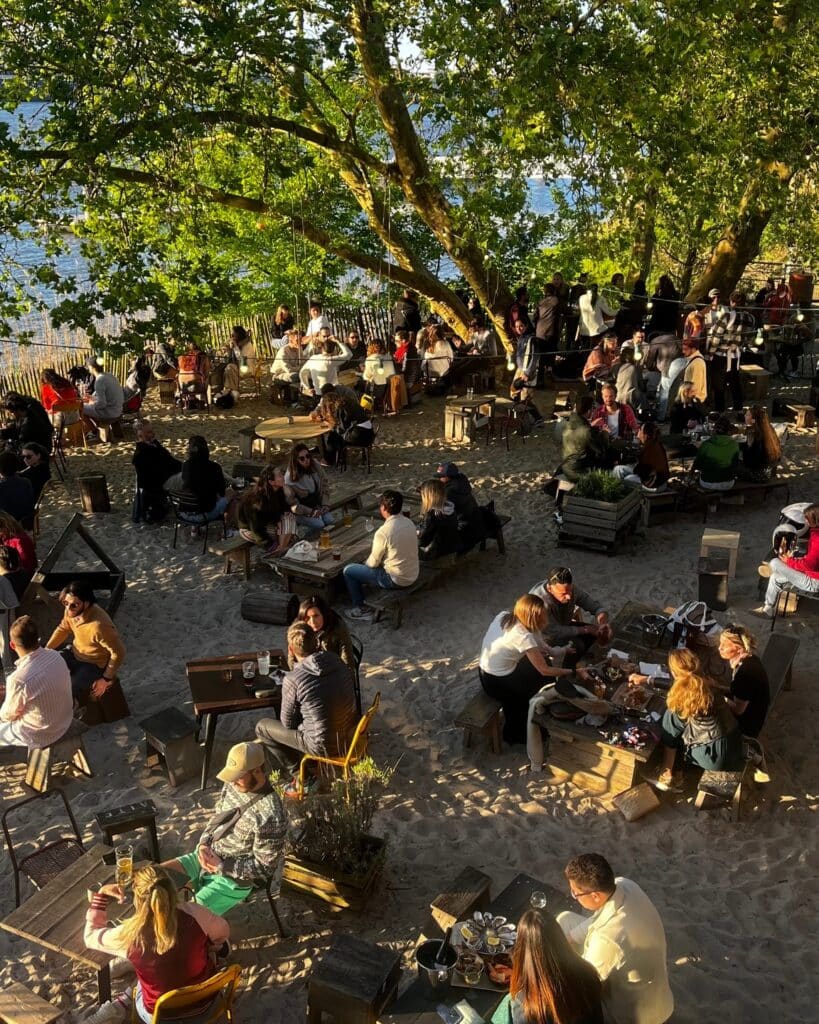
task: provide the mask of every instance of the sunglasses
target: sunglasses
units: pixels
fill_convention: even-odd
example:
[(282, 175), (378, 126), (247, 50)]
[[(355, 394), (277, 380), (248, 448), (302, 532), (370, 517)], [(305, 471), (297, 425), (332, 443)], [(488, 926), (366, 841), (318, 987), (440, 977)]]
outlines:
[(309, 455), (300, 455), (297, 457), (297, 461), (302, 462), (307, 462), (311, 461), (311, 456)]
[(563, 568), (555, 571), (549, 577), (547, 581), (547, 585), (558, 584), (567, 584), (572, 581), (571, 570)]

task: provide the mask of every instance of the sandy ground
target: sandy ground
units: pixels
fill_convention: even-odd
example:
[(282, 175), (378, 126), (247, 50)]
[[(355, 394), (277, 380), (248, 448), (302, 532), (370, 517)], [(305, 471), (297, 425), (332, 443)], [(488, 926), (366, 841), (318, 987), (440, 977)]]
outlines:
[[(373, 487), (414, 485), (431, 475), (442, 455), (459, 462), (483, 498), (494, 497), (499, 510), (512, 514), (505, 558), (493, 549), (465, 560), (456, 578), (412, 601), (398, 633), (384, 625), (362, 624), (365, 702), (379, 689), (383, 697), (371, 749), (380, 764), (397, 763), (394, 781), (373, 830), (389, 839), (388, 859), (378, 892), (362, 915), (337, 914), (298, 897), (280, 900), (293, 937), (276, 940), (265, 901), (257, 899), (231, 914), (244, 979), (236, 1010), (240, 1020), (288, 1023), (303, 1020), (309, 966), (337, 931), (350, 931), (408, 953), (442, 884), (468, 863), (491, 875), (494, 894), (522, 870), (560, 887), (564, 862), (581, 851), (598, 851), (650, 893), (665, 922), (677, 1021), (695, 1021), (721, 1007), (727, 1021), (816, 1021), (817, 855), (815, 813), (819, 788), (814, 724), (819, 712), (811, 667), (818, 652), (814, 609), (777, 626), (801, 637), (792, 691), (779, 697), (767, 733), (773, 781), (752, 791), (739, 826), (728, 822), (722, 812), (698, 813), (686, 799), (666, 797), (659, 812), (631, 825), (579, 789), (522, 772), (526, 754), (518, 747), (492, 757), (481, 744), (466, 753), (452, 718), (476, 688), (476, 663), (482, 635), (490, 619), (559, 563), (571, 564), (578, 580), (616, 611), (628, 599), (676, 605), (695, 593), (701, 521), (693, 516), (651, 529), (614, 558), (582, 550), (557, 551), (550, 503), (539, 490), (557, 458), (550, 428), (507, 451), (499, 444), (471, 447), (442, 443), (442, 399), (383, 422), (371, 479)], [(216, 798), (216, 783), (201, 794), (193, 781), (173, 792), (160, 774), (146, 770), (139, 720), (167, 704), (189, 705), (184, 662), (193, 657), (282, 644), (284, 629), (246, 623), (238, 614), (245, 590), (277, 586), (277, 576), (262, 568), (246, 583), (238, 573), (224, 578), (219, 561), (185, 538), (172, 551), (171, 529), (131, 523), (131, 443), (70, 455), (70, 473), (101, 469), (108, 478), (114, 513), (86, 517), (86, 524), (127, 574), (127, 594), (116, 618), (129, 650), (123, 676), (133, 717), (89, 732), (86, 745), (97, 776), (92, 780), (64, 779), (71, 803), (88, 841), (100, 838), (92, 817), (98, 809), (150, 796), (158, 805), (161, 848), (166, 857), (190, 849)], [(96, 986), (91, 972), (0, 931), (1, 982), (22, 981), (76, 1017), (93, 1004)], [(231, 412), (184, 414), (158, 406), (153, 392), (146, 405), (160, 437), (179, 455), (190, 433), (205, 432), (227, 470), (238, 456), (237, 430), (275, 413), (265, 400), (245, 399)], [(756, 568), (777, 519), (777, 499), (720, 512), (716, 523), (742, 532), (738, 576), (731, 584), (732, 607), (724, 617), (767, 628), (746, 614), (756, 603)], [(814, 433), (792, 432), (787, 451), (795, 501), (815, 497)], [(44, 555), (80, 503), (71, 478), (44, 514), (39, 550)], [(252, 735), (253, 715), (235, 715), (220, 720), (216, 762), (229, 744)], [(23, 796), (20, 769), (3, 769), (5, 803)], [(7, 863), (0, 879), (0, 913), (13, 909), (12, 875)], [(39, 834), (43, 823), (28, 815), (17, 835)], [(341, 482), (362, 476), (357, 466)]]

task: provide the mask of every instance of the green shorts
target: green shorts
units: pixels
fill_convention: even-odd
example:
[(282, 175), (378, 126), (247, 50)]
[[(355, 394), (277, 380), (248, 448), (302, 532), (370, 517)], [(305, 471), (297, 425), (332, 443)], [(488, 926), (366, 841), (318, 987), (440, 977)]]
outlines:
[(245, 900), (253, 890), (253, 886), (245, 886), (230, 877), (209, 873), (203, 870), (196, 853), (188, 853), (177, 858), (189, 879), (193, 884), (195, 902), (207, 908), (217, 915), (222, 916), (235, 906)]

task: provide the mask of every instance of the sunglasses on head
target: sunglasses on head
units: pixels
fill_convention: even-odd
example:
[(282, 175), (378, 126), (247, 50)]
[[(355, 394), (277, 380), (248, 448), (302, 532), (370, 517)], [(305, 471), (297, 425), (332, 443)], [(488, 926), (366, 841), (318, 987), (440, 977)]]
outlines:
[(567, 568), (561, 568), (552, 572), (547, 581), (547, 585), (558, 584), (569, 584), (572, 580), (571, 571)]

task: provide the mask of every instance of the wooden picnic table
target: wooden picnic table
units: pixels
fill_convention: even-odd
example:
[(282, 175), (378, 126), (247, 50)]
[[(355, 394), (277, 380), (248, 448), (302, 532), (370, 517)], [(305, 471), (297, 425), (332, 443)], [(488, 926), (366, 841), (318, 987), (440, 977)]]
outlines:
[[(559, 721), (546, 713), (535, 716), (534, 720), (548, 731), (550, 739), (546, 763), (560, 779), (568, 776), (574, 784), (608, 800), (640, 781), (640, 775), (660, 747), (660, 724), (650, 726), (640, 720), (639, 724), (652, 738), (640, 749), (609, 743), (597, 728), (571, 721)], [(649, 614), (663, 614), (662, 610), (634, 601), (628, 601), (611, 622), (613, 633), (612, 647), (627, 653), (632, 660), (666, 665), (669, 648), (667, 638), (664, 647), (652, 648), (644, 642), (642, 632), (642, 616)], [(662, 714), (666, 703), (662, 696), (654, 695), (645, 710)], [(638, 724), (638, 718), (626, 718), (627, 722)]]
[(97, 972), (98, 994), (100, 1004), (111, 999), (111, 989), (109, 965), (113, 958), (110, 954), (86, 948), (83, 938), (86, 911), (88, 906), (87, 891), (94, 883), (114, 882), (115, 866), (104, 863), (103, 856), (113, 853), (113, 849), (103, 844), (96, 844), (1, 921), (0, 927), (35, 944), (62, 955)]
[[(289, 592), (298, 593), (304, 590), (307, 594), (318, 591), (329, 598), (338, 579), (347, 563), (363, 561), (369, 555), (375, 530), (367, 532), (366, 521), (371, 520), (376, 530), (381, 524), (381, 518), (375, 515), (365, 516), (358, 514), (353, 518), (352, 525), (346, 528), (341, 522), (330, 528), (331, 548), (327, 549), (318, 548), (318, 560), (309, 562), (297, 559), (287, 554), (277, 559), (276, 565)], [(334, 551), (338, 554), (339, 558), (334, 558)]]
[(308, 416), (280, 416), (265, 420), (255, 426), (256, 435), (269, 443), (292, 444), (321, 439), (329, 428), (321, 422), (313, 420)]
[[(186, 663), (186, 672), (197, 719), (197, 738), (204, 717), (205, 736), (200, 789), (206, 788), (210, 763), (218, 718), (222, 715), (251, 710), (261, 710), (281, 705), (281, 689), (276, 687), (276, 692), (269, 696), (259, 697), (246, 687), (242, 674), (242, 661), (256, 661), (257, 651), (197, 659)], [(271, 672), (276, 668), (286, 668), (286, 661), (283, 650), (270, 649)], [(260, 676), (257, 672), (253, 683), (258, 686), (269, 683), (273, 689), (273, 678)], [(228, 669), (231, 673), (230, 681), (224, 677)]]
[[(441, 1020), (434, 1007), (442, 1003), (450, 1008), (464, 998), (483, 1018), (488, 1019), (495, 1011), (505, 996), (505, 992), (474, 989), (452, 985), (445, 991), (430, 997), (426, 983), (416, 978), (387, 1012), (379, 1018), (379, 1024), (441, 1024)], [(527, 874), (518, 874), (500, 894), (490, 903), (489, 911), (498, 916), (504, 916), (511, 922), (516, 922), (529, 907), (532, 893), (536, 891), (546, 892), (548, 900), (545, 912), (556, 916), (559, 912), (572, 909), (571, 898), (558, 889)]]

